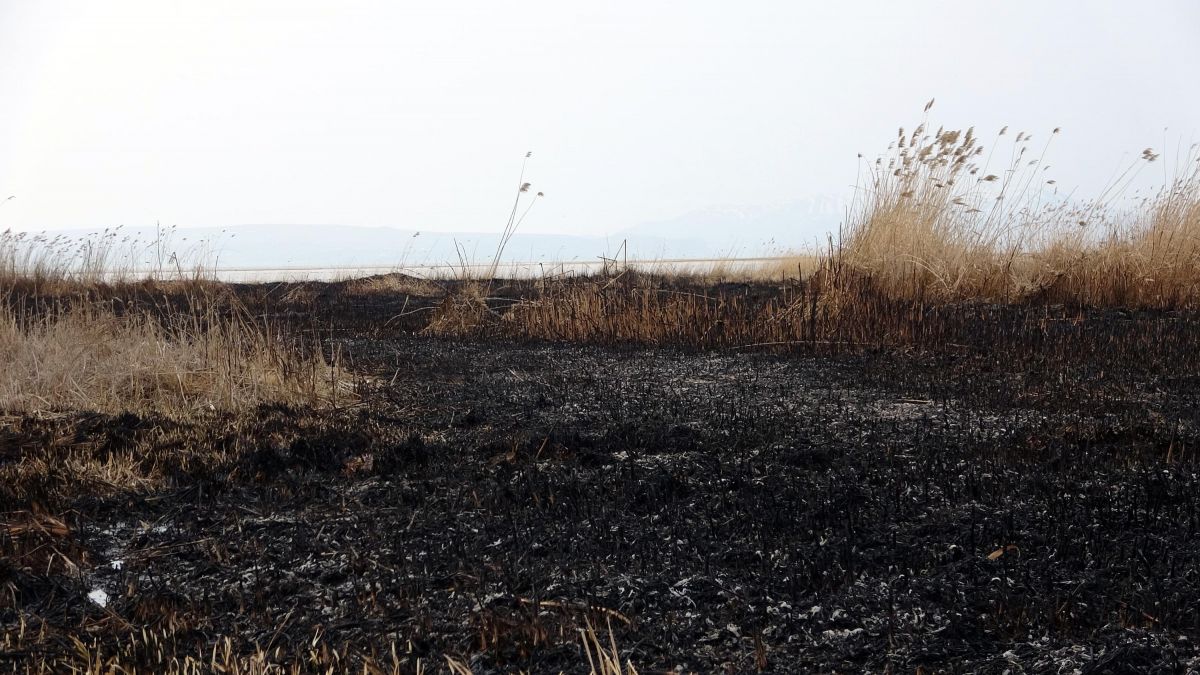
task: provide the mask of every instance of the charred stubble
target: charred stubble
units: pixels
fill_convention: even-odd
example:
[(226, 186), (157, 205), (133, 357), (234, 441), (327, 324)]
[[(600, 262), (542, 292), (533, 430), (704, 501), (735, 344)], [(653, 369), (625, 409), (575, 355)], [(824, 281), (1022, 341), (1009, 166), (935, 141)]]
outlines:
[[(336, 339), (359, 373), (359, 399), (333, 410), (274, 405), (205, 417), (79, 415), (10, 418), (5, 427), (5, 467), (44, 460), (44, 480), (6, 486), (3, 582), (4, 668), (78, 661), (73, 635), (123, 662), (153, 664), (156, 650), (208, 660), (216, 643), (235, 660), (259, 653), (275, 663), (307, 663), (312, 649), (324, 663), (439, 664), (446, 653), (481, 671), (577, 669), (583, 660), (577, 629), (610, 624), (622, 654), (645, 672), (682, 665), (689, 670), (1001, 669), (1011, 667), (1184, 668), (1197, 657), (1195, 532), (1197, 516), (1195, 377), (1163, 367), (1187, 317), (1165, 327), (1135, 315), (1084, 314), (1082, 320), (1117, 343), (1158, 345), (1124, 364), (1072, 352), (1074, 323), (1049, 321), (1044, 332), (1029, 314), (978, 325), (944, 320), (967, 346), (1002, 336), (1020, 349), (852, 350), (788, 355), (444, 339), (400, 334), (360, 313), (348, 315)], [(135, 482), (122, 485), (82, 479), (77, 467), (133, 450)], [(97, 587), (110, 596), (104, 609), (83, 598)]]

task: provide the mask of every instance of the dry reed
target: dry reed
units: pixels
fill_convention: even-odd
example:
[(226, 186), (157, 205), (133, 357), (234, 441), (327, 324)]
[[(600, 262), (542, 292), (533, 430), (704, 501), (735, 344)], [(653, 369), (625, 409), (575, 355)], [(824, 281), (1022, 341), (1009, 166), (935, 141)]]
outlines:
[[(1175, 179), (1153, 196), (1122, 208), (1124, 194), (1142, 166), (1159, 158), (1149, 148), (1094, 200), (1081, 202), (1060, 196), (1044, 165), (1050, 142), (1036, 148), (1030, 135), (1019, 133), (1007, 148), (986, 150), (973, 129), (928, 131), (924, 122), (909, 134), (902, 128), (887, 153), (868, 166), (832, 254), (847, 272), (872, 279), (875, 289), (894, 298), (939, 302), (974, 300), (1015, 303), (1032, 300), (1105, 307), (1195, 308), (1200, 302), (1200, 158), (1194, 150), (1176, 165)], [(995, 141), (999, 144), (1008, 131), (1002, 128)], [(997, 155), (1008, 159), (995, 166)]]

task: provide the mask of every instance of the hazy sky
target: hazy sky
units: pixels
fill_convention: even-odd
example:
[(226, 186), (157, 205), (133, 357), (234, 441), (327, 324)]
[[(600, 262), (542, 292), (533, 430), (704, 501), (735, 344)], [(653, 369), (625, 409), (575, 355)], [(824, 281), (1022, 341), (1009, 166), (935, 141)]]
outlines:
[(716, 205), (769, 205), (817, 194), (850, 195), (858, 154), (884, 151), (898, 126), (914, 126), (927, 99), (937, 97), (933, 121), (992, 133), (1005, 124), (1041, 135), (1062, 126), (1048, 159), (1058, 183), (1094, 188), (1143, 149), (1200, 141), (1200, 2), (1167, 2), (672, 2), (285, 2), (143, 1), (72, 2), (0, 0), (0, 196), (17, 195), (0, 208), (0, 230), (154, 224), (329, 223), (486, 231), (502, 228), (524, 152), (534, 151), (527, 178), (548, 195), (526, 222), (528, 231), (599, 234)]

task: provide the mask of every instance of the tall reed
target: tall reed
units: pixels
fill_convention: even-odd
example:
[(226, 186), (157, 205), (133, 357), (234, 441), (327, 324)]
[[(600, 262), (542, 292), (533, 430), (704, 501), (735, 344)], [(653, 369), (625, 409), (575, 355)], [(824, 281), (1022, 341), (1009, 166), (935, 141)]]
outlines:
[(1000, 146), (1009, 130), (1001, 128), (993, 148), (984, 147), (974, 129), (929, 131), (925, 121), (908, 134), (902, 128), (887, 152), (865, 167), (833, 253), (839, 269), (870, 280), (875, 289), (892, 297), (928, 301), (982, 300), (996, 302), (1050, 301), (1083, 305), (1171, 308), (1200, 306), (1200, 158), (1195, 149), (1176, 164), (1175, 178), (1155, 194), (1125, 207), (1125, 193), (1142, 166), (1159, 158), (1149, 148), (1094, 199), (1082, 201), (1058, 193), (1055, 180), (1047, 175), (1046, 157), (1057, 127), (1040, 146), (1027, 133), (1017, 133), (1013, 141)]

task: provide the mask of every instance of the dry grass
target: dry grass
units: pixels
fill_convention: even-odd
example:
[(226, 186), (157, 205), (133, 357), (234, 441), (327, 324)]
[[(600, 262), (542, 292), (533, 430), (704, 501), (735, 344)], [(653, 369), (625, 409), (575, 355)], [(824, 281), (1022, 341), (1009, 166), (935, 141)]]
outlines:
[[(265, 401), (317, 404), (337, 393), (338, 375), (318, 356), (304, 355), (269, 326), (248, 316), (234, 296), (207, 278), (205, 267), (188, 262), (198, 249), (175, 252), (173, 227), (165, 230), (149, 245), (113, 230), (82, 238), (0, 232), (0, 363), (0, 410), (12, 412), (81, 410), (112, 413), (151, 410), (177, 414), (205, 410), (232, 410)], [(148, 260), (154, 265), (155, 282), (134, 283), (134, 264)]]
[[(230, 675), (298, 675), (302, 673), (361, 673), (365, 675), (389, 675), (447, 673), (454, 675), (470, 675), (474, 672), (465, 659), (447, 655), (431, 662), (412, 655), (393, 643), (389, 652), (382, 654), (358, 654), (347, 647), (332, 645), (319, 635), (298, 645), (238, 647), (241, 643), (229, 638), (220, 638), (211, 643), (189, 639), (188, 631), (175, 628), (172, 620), (162, 628), (131, 631), (121, 640), (81, 639), (73, 636), (63, 639), (29, 627), (23, 621), (15, 628), (0, 635), (0, 649), (12, 654), (45, 654), (40, 659), (12, 672), (42, 675), (67, 672), (88, 675), (155, 673), (166, 675), (198, 675), (202, 673), (224, 673)], [(586, 661), (589, 675), (638, 675), (638, 671), (628, 659), (623, 660), (611, 628), (603, 635), (588, 621), (579, 631), (581, 664)]]
[[(1148, 149), (1093, 201), (1080, 202), (1059, 196), (1044, 164), (1050, 142), (1035, 147), (1030, 136), (1020, 132), (1006, 148), (986, 150), (973, 129), (928, 131), (923, 123), (907, 135), (903, 128), (887, 153), (867, 168), (832, 257), (849, 272), (871, 278), (878, 290), (892, 297), (929, 301), (980, 300), (1015, 303), (1033, 299), (1089, 306), (1174, 308), (1200, 305), (1200, 157), (1193, 151), (1176, 166), (1176, 178), (1156, 194), (1123, 208), (1124, 194), (1141, 167), (1159, 157)], [(1002, 129), (995, 143), (1000, 144), (1008, 131)], [(996, 155), (1008, 158), (996, 167)]]
[(115, 248), (129, 242), (118, 239), (118, 232), (106, 230), (102, 235), (77, 239), (62, 235), (33, 234), (6, 230), (0, 234), (0, 287), (27, 286), (43, 287), (66, 281), (103, 281), (106, 275), (120, 273), (114, 266)]
[[(81, 494), (104, 495), (151, 492), (190, 470), (230, 470), (238, 454), (206, 443), (193, 450), (192, 425), (208, 426), (214, 433), (236, 427), (239, 420), (253, 416), (261, 403), (284, 403), (318, 407), (354, 399), (346, 376), (320, 356), (282, 339), (278, 333), (239, 314), (220, 315), (216, 300), (192, 300), (187, 310), (168, 310), (157, 316), (143, 309), (120, 313), (84, 302), (33, 312), (0, 304), (0, 419), (0, 443), (40, 427), (46, 442), (16, 446), (17, 455), (0, 465), (0, 503), (13, 507), (67, 503)], [(118, 434), (119, 441), (106, 448), (105, 433), (77, 428), (81, 420), (122, 418), (131, 413), (129, 429), (140, 427), (139, 419), (154, 420), (158, 440)]]
[(158, 280), (195, 281), (210, 279), (214, 255), (209, 242), (201, 241), (188, 244), (176, 240), (176, 227), (159, 228), (154, 241), (144, 241), (125, 233), (119, 227), (81, 236), (77, 235), (0, 231), (0, 289), (20, 288), (40, 293), (77, 289), (80, 285), (102, 285), (130, 282), (139, 278), (153, 278)]
[(591, 675), (638, 675), (638, 672), (631, 661), (627, 660), (623, 662), (611, 626), (608, 626), (608, 631), (607, 641), (600, 637), (592, 623), (588, 621), (585, 629), (581, 631), (581, 643), (589, 665)]
[(1104, 229), (1102, 237), (1088, 236), (1086, 225), (1077, 229), (1084, 230), (1042, 253), (1055, 274), (1047, 289), (1058, 297), (1072, 299), (1084, 305), (1174, 308), (1181, 307), (1195, 308), (1200, 300), (1200, 155), (1192, 154), (1170, 185), (1125, 212), (1106, 210), (1092, 215)]
[(888, 322), (862, 320), (885, 314), (888, 308), (879, 307), (878, 298), (866, 292), (852, 298), (849, 284), (835, 295), (854, 311), (840, 312), (822, 275), (804, 282), (792, 280), (779, 284), (731, 282), (710, 286), (710, 280), (685, 276), (654, 276), (628, 270), (611, 277), (585, 277), (561, 279), (552, 282), (528, 281), (509, 285), (514, 297), (483, 297), (476, 288), (459, 288), (447, 295), (433, 311), (423, 331), (432, 335), (531, 338), (555, 341), (613, 344), (631, 343), (661, 346), (684, 346), (711, 349), (777, 348), (806, 346), (820, 348), (868, 342), (905, 342), (911, 314), (900, 311), (888, 315)]
[(820, 252), (810, 251), (808, 252), (795, 252), (778, 261), (770, 263), (735, 267), (730, 280), (737, 281), (762, 281), (794, 279), (806, 279), (820, 271), (826, 256)]
[(437, 282), (400, 273), (392, 273), (344, 280), (344, 291), (347, 295), (358, 296), (384, 295), (388, 294), (433, 297), (444, 293), (443, 288)]
[[(1127, 194), (1140, 171), (1160, 157), (1148, 148), (1090, 202), (1060, 193), (1046, 163), (1057, 128), (1042, 141), (1002, 128), (986, 146), (973, 129), (932, 131), (924, 122), (908, 133), (902, 128), (886, 153), (864, 167), (843, 227), (824, 252), (798, 254), (790, 260), (753, 265), (730, 261), (692, 270), (606, 258), (599, 276), (558, 276), (511, 282), (505, 296), (467, 284), (452, 286), (424, 329), (435, 335), (494, 335), (583, 342), (677, 345), (706, 348), (811, 347), (937, 348), (945, 344), (957, 348), (1002, 337), (1024, 352), (1035, 350), (1033, 336), (1046, 334), (1046, 322), (1071, 322), (1072, 331), (1058, 330), (1061, 350), (1098, 357), (1100, 351), (1114, 347), (1136, 349), (1137, 336), (1121, 334), (1107, 348), (1081, 328), (1082, 309), (1200, 310), (1200, 152), (1196, 148), (1176, 162), (1172, 181), (1153, 195), (1134, 202)], [(1190, 328), (1171, 338), (1169, 350), (1181, 348)]]
[(11, 309), (0, 310), (0, 358), (6, 365), (0, 376), (0, 408), (11, 412), (81, 410), (115, 413), (151, 409), (177, 413), (200, 410), (233, 410), (263, 401), (316, 403), (329, 397), (332, 380), (326, 364), (310, 359), (301, 359), (267, 330), (242, 319), (221, 317), (210, 307), (195, 315), (169, 316), (163, 321), (141, 312), (122, 315), (88, 306), (80, 306), (63, 311), (24, 316)]
[(729, 257), (710, 260), (676, 261), (639, 260), (624, 262), (608, 260), (597, 276), (608, 280), (629, 271), (644, 276), (670, 278), (674, 280), (698, 285), (705, 284), (712, 285), (724, 283), (775, 282), (808, 278), (820, 270), (825, 257), (822, 253), (810, 251), (758, 258), (743, 258)]
[[(704, 346), (720, 347), (761, 342), (803, 339), (804, 325), (809, 316), (800, 294), (758, 300), (745, 293), (729, 292), (721, 293), (660, 285), (655, 278), (630, 273), (611, 281), (584, 279), (555, 284), (541, 297), (516, 304), (493, 321), (496, 331), (551, 340), (662, 345), (684, 342)], [(473, 327), (466, 321), (457, 325), (448, 321), (431, 324), (431, 332), (453, 334)], [(479, 320), (475, 328), (486, 325), (486, 320)]]

